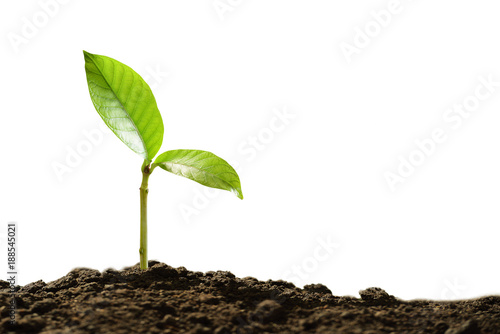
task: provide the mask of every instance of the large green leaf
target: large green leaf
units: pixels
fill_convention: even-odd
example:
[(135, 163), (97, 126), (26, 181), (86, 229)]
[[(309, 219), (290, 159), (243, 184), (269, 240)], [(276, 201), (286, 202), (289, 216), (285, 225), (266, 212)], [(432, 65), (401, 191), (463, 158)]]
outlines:
[(147, 83), (132, 69), (126, 65), (114, 59), (105, 56), (90, 54), (84, 50), (85, 67), (90, 96), (97, 111), (109, 128), (131, 149), (145, 159), (152, 160), (160, 148), (162, 143), (164, 130), (162, 119), (152, 92)]
[(158, 156), (154, 162), (152, 168), (158, 166), (174, 174), (188, 178), (209, 187), (232, 191), (238, 198), (243, 199), (239, 177), (235, 170), (224, 160), (212, 153), (206, 151), (196, 150), (182, 150), (175, 150), (167, 151)]

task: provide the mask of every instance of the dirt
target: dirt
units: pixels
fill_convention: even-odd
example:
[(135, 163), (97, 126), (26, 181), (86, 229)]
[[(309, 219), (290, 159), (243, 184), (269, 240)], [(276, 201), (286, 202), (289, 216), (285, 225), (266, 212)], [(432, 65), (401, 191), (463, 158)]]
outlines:
[(360, 298), (334, 296), (328, 288), (321, 284), (308, 285), (301, 289), (286, 281), (259, 281), (253, 277), (238, 278), (228, 271), (192, 272), (183, 267), (176, 268), (151, 260), (149, 270), (141, 271), (137, 265), (120, 270), (109, 269), (102, 272), (85, 268), (77, 268), (58, 280), (47, 283), (39, 281), (17, 288), (16, 296), (17, 310), (15, 326), (10, 323), (9, 308), (11, 299), (9, 283), (0, 279), (0, 333), (50, 333), (54, 334), (105, 333), (215, 333), (356, 333), (373, 334), (377, 333), (500, 334), (500, 296), (490, 296), (476, 299), (442, 302), (427, 300), (403, 301), (378, 288), (370, 288), (360, 291)]

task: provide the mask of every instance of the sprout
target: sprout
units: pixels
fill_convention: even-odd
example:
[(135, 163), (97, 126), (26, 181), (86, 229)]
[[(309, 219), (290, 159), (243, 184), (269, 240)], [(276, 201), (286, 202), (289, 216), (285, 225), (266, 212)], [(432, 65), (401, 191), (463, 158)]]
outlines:
[(147, 269), (148, 265), (147, 248), (147, 207), (148, 185), (149, 176), (158, 167), (174, 174), (188, 178), (205, 186), (231, 191), (239, 198), (243, 199), (239, 177), (235, 170), (224, 160), (212, 153), (205, 151), (184, 149), (167, 151), (159, 155), (154, 159), (162, 144), (164, 129), (162, 118), (151, 89), (141, 76), (128, 66), (114, 59), (104, 56), (91, 54), (84, 51), (85, 67), (90, 96), (95, 108), (105, 123), (121, 141), (144, 159), (141, 169), (142, 175), (142, 182), (140, 188), (140, 269)]

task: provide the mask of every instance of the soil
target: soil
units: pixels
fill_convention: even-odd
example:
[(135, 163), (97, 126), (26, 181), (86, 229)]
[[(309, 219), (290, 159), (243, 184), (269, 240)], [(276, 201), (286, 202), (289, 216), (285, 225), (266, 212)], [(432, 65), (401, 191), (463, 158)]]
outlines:
[(235, 333), (374, 333), (496, 334), (500, 334), (500, 296), (491, 296), (467, 300), (441, 302), (428, 300), (416, 300), (406, 301), (398, 299), (379, 288), (370, 288), (360, 291), (360, 298), (334, 296), (328, 288), (321, 284), (308, 285), (301, 289), (286, 281), (259, 281), (253, 277), (238, 278), (228, 271), (192, 272), (183, 267), (176, 268), (151, 260), (149, 270), (141, 271), (137, 265), (120, 270), (109, 269), (102, 272), (85, 268), (77, 268), (58, 280), (47, 283), (38, 281), (18, 288), (16, 299), (17, 304), (16, 325), (10, 325), (9, 306), (11, 298), (9, 283), (0, 279), (0, 333), (41, 333), (62, 334), (99, 333), (212, 333), (216, 334)]

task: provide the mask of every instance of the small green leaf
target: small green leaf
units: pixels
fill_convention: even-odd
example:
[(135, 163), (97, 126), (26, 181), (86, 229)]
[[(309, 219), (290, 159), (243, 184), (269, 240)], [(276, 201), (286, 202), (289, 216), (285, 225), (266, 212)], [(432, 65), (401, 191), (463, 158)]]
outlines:
[(206, 186), (230, 191), (234, 193), (238, 198), (243, 199), (239, 177), (235, 170), (224, 160), (212, 153), (206, 151), (196, 150), (168, 150), (157, 157), (152, 166), (153, 168), (158, 166), (174, 174), (185, 177)]
[(97, 111), (109, 128), (131, 149), (145, 159), (152, 160), (160, 148), (162, 143), (164, 130), (163, 122), (151, 89), (138, 73), (126, 65), (114, 59), (105, 56), (90, 54), (84, 50), (85, 67), (90, 96)]

